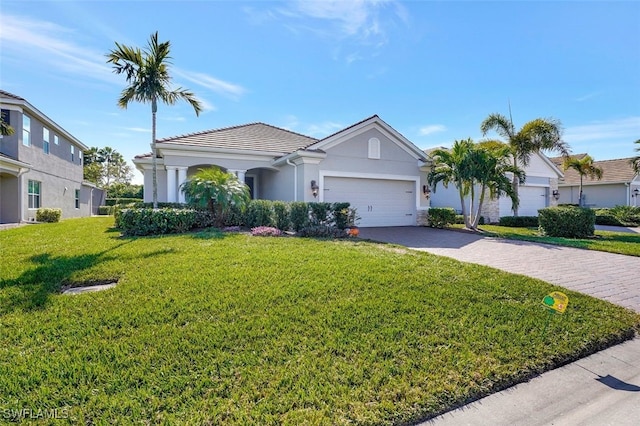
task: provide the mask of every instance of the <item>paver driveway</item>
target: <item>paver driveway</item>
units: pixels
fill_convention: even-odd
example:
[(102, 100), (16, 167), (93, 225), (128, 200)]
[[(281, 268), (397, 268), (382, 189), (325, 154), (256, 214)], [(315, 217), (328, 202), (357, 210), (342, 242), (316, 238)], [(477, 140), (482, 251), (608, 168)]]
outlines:
[(640, 258), (609, 253), (543, 244), (487, 237), (461, 231), (445, 230), (421, 227), (388, 227), (386, 228), (360, 228), (360, 237), (377, 241), (395, 243), (414, 249), (454, 258), (462, 261), (486, 265), (510, 272), (537, 278), (556, 285), (597, 297), (640, 312)]

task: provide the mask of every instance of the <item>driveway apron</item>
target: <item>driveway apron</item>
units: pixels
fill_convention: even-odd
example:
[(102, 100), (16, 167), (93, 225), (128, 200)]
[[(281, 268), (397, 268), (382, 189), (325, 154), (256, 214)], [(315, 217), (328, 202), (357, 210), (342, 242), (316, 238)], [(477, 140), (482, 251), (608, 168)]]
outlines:
[(399, 244), (413, 249), (453, 258), (461, 261), (485, 265), (513, 273), (536, 278), (572, 290), (593, 296), (636, 311), (640, 313), (640, 258), (636, 257), (560, 246), (486, 237), (462, 231), (445, 230), (422, 227), (390, 227), (386, 228), (361, 228), (360, 237), (377, 241)]

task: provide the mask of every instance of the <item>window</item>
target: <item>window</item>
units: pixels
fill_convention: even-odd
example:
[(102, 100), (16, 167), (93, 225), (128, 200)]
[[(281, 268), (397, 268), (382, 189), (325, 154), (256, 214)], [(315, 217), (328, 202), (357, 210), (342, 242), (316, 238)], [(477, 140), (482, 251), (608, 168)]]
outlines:
[(74, 162), (75, 154), (75, 148), (72, 144), (70, 148), (71, 152), (71, 162)]
[(78, 209), (80, 208), (80, 191), (81, 190), (77, 189), (75, 191), (75, 208)]
[(0, 114), (1, 119), (5, 124), (10, 125), (10, 110), (6, 109), (1, 109), (0, 112), (1, 116)]
[(368, 158), (373, 159), (380, 159), (380, 140), (377, 138), (370, 138), (368, 142)]
[(30, 133), (31, 135), (30, 119), (27, 115), (23, 114), (23, 145), (27, 146), (31, 146)]
[(59, 145), (59, 139), (58, 135), (54, 135), (54, 143), (55, 145)]
[(36, 209), (40, 208), (41, 182), (37, 181), (29, 180), (28, 183), (28, 209)]
[(43, 150), (45, 154), (49, 154), (50, 150), (49, 151), (50, 137), (50, 133), (48, 129), (44, 127), (43, 128)]
[(83, 154), (81, 150), (78, 150), (78, 156), (79, 162), (82, 166), (83, 158)]

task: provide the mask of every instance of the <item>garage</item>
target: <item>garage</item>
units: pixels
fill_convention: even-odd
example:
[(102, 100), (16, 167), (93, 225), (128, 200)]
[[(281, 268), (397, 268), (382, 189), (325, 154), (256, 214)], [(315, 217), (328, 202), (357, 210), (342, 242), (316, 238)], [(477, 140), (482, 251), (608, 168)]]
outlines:
[(323, 201), (328, 202), (349, 202), (351, 206), (357, 209), (357, 214), (360, 218), (358, 225), (362, 227), (393, 226), (416, 226), (416, 198), (414, 181), (398, 180), (324, 176)]
[[(518, 216), (538, 216), (538, 210), (547, 207), (547, 187), (529, 186), (520, 186), (518, 191), (520, 203), (518, 210)], [(508, 216), (512, 215), (512, 204), (510, 198), (506, 196), (500, 197), (500, 216)]]

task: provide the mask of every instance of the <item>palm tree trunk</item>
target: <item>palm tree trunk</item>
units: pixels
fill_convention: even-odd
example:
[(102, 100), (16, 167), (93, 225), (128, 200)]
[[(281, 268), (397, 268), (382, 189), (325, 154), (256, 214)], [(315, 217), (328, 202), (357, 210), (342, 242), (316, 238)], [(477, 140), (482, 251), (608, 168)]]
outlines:
[[(518, 197), (518, 188), (519, 188), (517, 176), (514, 173), (512, 180), (512, 185), (513, 191)], [(514, 218), (518, 216), (518, 208), (515, 206), (512, 207), (513, 214)], [(517, 168), (518, 166), (517, 158), (514, 154), (514, 167)]]
[(579, 197), (579, 207), (583, 207), (583, 176), (584, 175), (580, 174), (580, 178)]
[(461, 182), (458, 182), (459, 193), (461, 204), (461, 209), (464, 220), (465, 226), (466, 228), (470, 228), (469, 218), (468, 217), (466, 209), (466, 205), (465, 203), (462, 184)]
[(152, 142), (151, 146), (152, 152), (152, 180), (153, 202), (153, 209), (158, 209), (157, 184), (157, 169), (156, 146), (156, 123), (157, 103), (156, 99), (152, 99)]
[(479, 223), (479, 221), (482, 207), (484, 200), (486, 188), (484, 184), (481, 188), (480, 196), (479, 201), (477, 206), (477, 210), (473, 218), (472, 225), (472, 229), (476, 231)]

